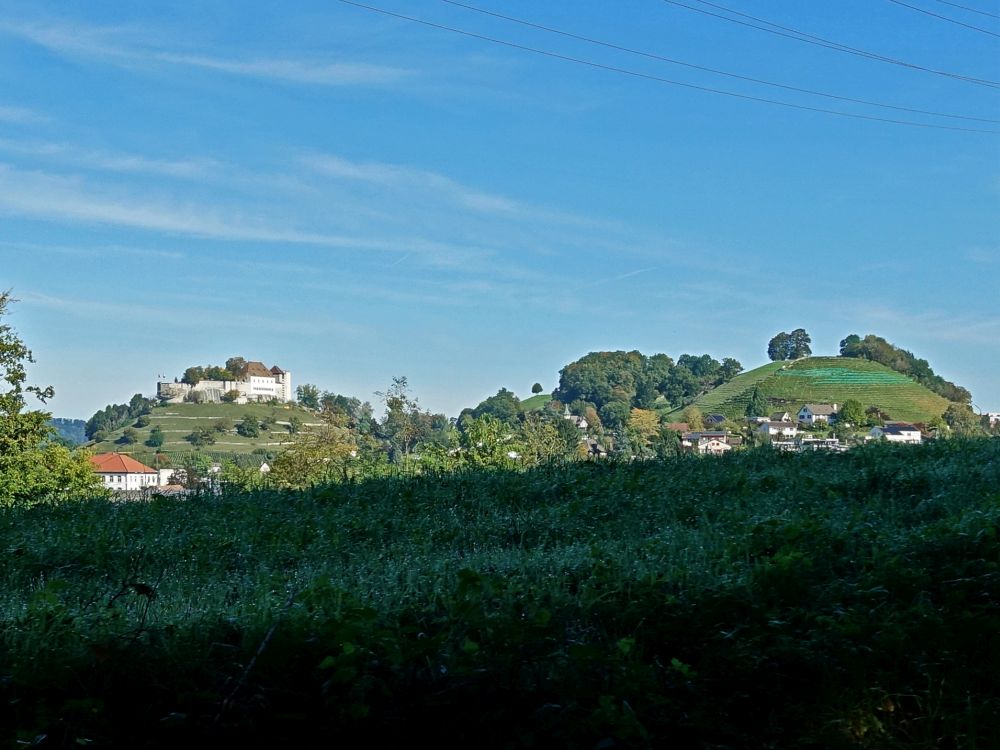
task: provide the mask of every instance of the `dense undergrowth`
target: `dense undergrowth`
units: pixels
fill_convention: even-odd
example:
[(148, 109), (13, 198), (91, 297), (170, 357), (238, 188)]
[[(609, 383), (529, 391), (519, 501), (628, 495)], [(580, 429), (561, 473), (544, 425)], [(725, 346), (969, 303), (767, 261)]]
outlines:
[(1000, 440), (977, 440), (897, 447), (878, 445), (834, 455), (752, 451), (709, 460), (690, 457), (634, 464), (577, 464), (516, 473), (478, 473), (377, 480), (297, 492), (265, 492), (134, 503), (93, 502), (0, 509), (0, 739), (44, 747), (175, 747), (183, 743), (304, 747), (310, 742), (497, 747), (888, 748), (997, 748), (1000, 697)]

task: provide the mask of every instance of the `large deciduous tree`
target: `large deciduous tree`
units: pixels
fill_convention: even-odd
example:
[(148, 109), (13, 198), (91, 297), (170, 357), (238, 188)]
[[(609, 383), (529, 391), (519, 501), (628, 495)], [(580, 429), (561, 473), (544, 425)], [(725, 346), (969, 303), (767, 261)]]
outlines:
[(8, 307), (14, 301), (8, 292), (0, 292), (0, 505), (100, 493), (99, 480), (83, 453), (71, 451), (53, 440), (54, 431), (49, 424), (52, 415), (44, 411), (27, 409), (26, 397), (29, 393), (43, 403), (54, 395), (54, 388), (27, 385), (25, 364), (33, 362), (32, 354), (10, 325), (2, 322)]

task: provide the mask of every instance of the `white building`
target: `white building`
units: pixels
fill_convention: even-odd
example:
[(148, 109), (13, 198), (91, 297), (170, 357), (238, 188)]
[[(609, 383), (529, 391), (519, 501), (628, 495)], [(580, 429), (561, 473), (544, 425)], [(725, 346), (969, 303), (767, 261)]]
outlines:
[(92, 456), (89, 459), (95, 471), (102, 479), (104, 488), (120, 492), (139, 491), (159, 486), (160, 477), (158, 471), (143, 464), (128, 456), (117, 453), (105, 453)]
[(157, 387), (157, 396), (168, 403), (181, 403), (193, 393), (201, 393), (203, 400), (210, 402), (219, 402), (225, 394), (235, 391), (239, 394), (236, 403), (246, 403), (250, 401), (268, 401), (275, 400), (285, 402), (294, 401), (291, 373), (275, 365), (269, 369), (261, 361), (252, 361), (247, 363), (245, 372), (239, 380), (229, 381), (203, 380), (193, 385), (185, 383), (169, 382), (158, 382)]
[(800, 410), (798, 414), (798, 422), (802, 424), (813, 425), (822, 422), (829, 423), (836, 417), (838, 410), (838, 406), (835, 402), (834, 404), (805, 404)]
[(792, 422), (786, 422), (766, 421), (761, 424), (757, 431), (763, 436), (768, 438), (779, 437), (795, 437), (799, 431), (797, 425)]
[(872, 438), (882, 438), (889, 442), (912, 444), (919, 444), (923, 441), (919, 429), (911, 424), (898, 422), (896, 423), (889, 423), (883, 426), (876, 426), (871, 429), (870, 434)]

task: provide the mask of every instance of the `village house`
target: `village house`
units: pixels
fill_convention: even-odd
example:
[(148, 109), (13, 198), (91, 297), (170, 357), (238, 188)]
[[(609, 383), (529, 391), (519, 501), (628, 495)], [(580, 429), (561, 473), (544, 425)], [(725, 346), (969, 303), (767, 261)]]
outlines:
[(789, 422), (793, 421), (790, 412), (786, 411), (771, 414), (769, 421), (778, 422)]
[(104, 488), (118, 492), (136, 492), (156, 487), (160, 484), (160, 476), (157, 470), (147, 466), (129, 456), (117, 453), (104, 453), (89, 457), (93, 469), (102, 479)]
[(733, 447), (730, 443), (728, 434), (723, 431), (702, 431), (681, 433), (681, 449), (688, 452), (696, 452), (702, 455), (720, 455), (729, 451)]
[(808, 425), (814, 425), (818, 423), (829, 423), (836, 418), (838, 410), (838, 406), (835, 402), (834, 404), (804, 404), (798, 413), (798, 423)]
[(798, 426), (793, 422), (787, 421), (767, 421), (760, 424), (757, 430), (758, 434), (768, 439), (776, 437), (794, 437), (799, 433)]
[(157, 396), (166, 403), (179, 403), (192, 398), (206, 402), (217, 403), (228, 393), (234, 392), (238, 394), (235, 400), (238, 404), (275, 400), (283, 402), (290, 402), (295, 400), (293, 391), (291, 373), (276, 366), (268, 368), (260, 361), (247, 362), (245, 371), (241, 378), (231, 381), (203, 380), (193, 385), (187, 383), (160, 381), (157, 385)]
[(881, 426), (876, 426), (871, 429), (870, 434), (871, 438), (879, 439), (883, 439), (888, 442), (910, 444), (920, 444), (922, 441), (922, 436), (920, 430), (912, 424), (900, 422), (892, 422)]

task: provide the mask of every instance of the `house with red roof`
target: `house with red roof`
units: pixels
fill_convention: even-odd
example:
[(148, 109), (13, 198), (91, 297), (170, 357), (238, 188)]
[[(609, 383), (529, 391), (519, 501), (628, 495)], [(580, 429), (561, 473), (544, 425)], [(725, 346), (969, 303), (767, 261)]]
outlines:
[(159, 472), (126, 455), (118, 453), (104, 453), (89, 457), (90, 461), (96, 473), (102, 478), (104, 488), (116, 491), (138, 491), (159, 486)]

